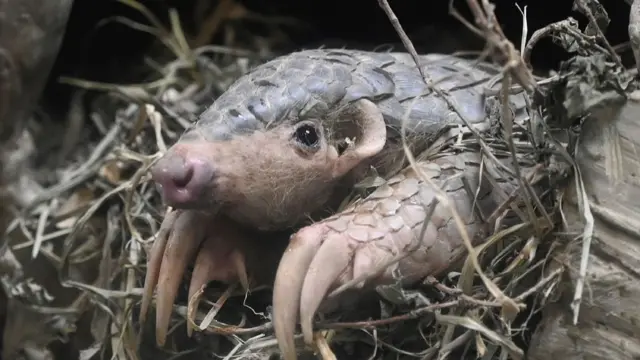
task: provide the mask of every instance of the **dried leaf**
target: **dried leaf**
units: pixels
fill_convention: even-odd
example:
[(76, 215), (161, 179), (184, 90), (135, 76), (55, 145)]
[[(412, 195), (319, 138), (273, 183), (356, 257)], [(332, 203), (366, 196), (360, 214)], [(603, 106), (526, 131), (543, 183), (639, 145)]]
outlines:
[(606, 9), (600, 4), (598, 0), (575, 0), (573, 6), (573, 10), (581, 13), (589, 19), (591, 14), (596, 22), (589, 21), (584, 33), (589, 36), (597, 36), (598, 34), (597, 27), (601, 29), (602, 33), (606, 33), (610, 20)]
[(79, 351), (79, 359), (77, 360), (88, 360), (92, 358), (96, 354), (100, 351), (103, 345), (101, 342), (98, 342), (93, 344), (88, 348)]
[(587, 114), (595, 108), (622, 101), (626, 98), (625, 91), (632, 78), (615, 64), (606, 60), (607, 54), (596, 54), (588, 56), (577, 56), (563, 63), (560, 70), (561, 75), (560, 80), (553, 85), (546, 101), (547, 108), (553, 115), (553, 122), (559, 122), (563, 127), (574, 123), (579, 118)]
[(67, 229), (72, 227), (77, 220), (77, 216), (73, 216), (67, 217), (67, 215), (71, 214), (89, 205), (94, 199), (93, 193), (90, 189), (83, 187), (74, 192), (60, 207), (54, 214), (57, 217), (62, 217), (66, 219), (57, 222), (56, 226), (60, 229)]
[(123, 164), (120, 160), (110, 160), (105, 162), (104, 166), (100, 169), (99, 174), (102, 178), (106, 179), (109, 183), (113, 185), (117, 185), (121, 183), (122, 177)]

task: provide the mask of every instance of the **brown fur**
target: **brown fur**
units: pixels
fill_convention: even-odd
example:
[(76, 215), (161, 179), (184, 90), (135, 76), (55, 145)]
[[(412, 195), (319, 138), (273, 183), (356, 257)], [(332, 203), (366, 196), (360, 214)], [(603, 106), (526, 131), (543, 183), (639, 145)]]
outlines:
[(373, 165), (382, 175), (404, 166), (404, 156), (400, 147), (390, 144), (375, 157), (365, 160), (343, 177), (335, 178), (332, 171), (338, 159), (338, 144), (344, 142), (345, 134), (354, 134), (349, 138), (357, 138), (354, 129), (325, 128), (319, 149), (312, 153), (302, 151), (292, 139), (293, 125), (285, 124), (267, 130), (235, 137), (227, 141), (212, 142), (202, 141), (177, 143), (172, 150), (186, 157), (201, 157), (214, 167), (216, 176), (201, 204), (203, 208), (219, 210), (235, 220), (260, 230), (280, 229), (297, 225), (319, 212), (326, 212), (338, 205), (355, 182), (360, 181)]

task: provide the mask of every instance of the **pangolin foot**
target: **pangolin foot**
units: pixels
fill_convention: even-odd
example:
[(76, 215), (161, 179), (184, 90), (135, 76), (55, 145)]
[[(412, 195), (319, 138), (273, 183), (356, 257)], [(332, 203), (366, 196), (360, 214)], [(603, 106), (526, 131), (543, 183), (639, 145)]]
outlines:
[[(246, 265), (249, 257), (252, 262), (258, 254), (251, 254), (262, 250), (260, 245), (254, 246), (253, 235), (241, 230), (238, 225), (224, 218), (211, 216), (194, 211), (174, 210), (165, 216), (149, 257), (142, 301), (140, 319), (143, 324), (150, 304), (154, 290), (157, 286), (156, 311), (156, 340), (159, 346), (163, 346), (166, 338), (174, 302), (187, 265), (195, 259), (194, 267), (188, 292), (189, 304), (188, 314), (193, 314), (200, 300), (191, 298), (202, 294), (199, 290), (212, 280), (231, 284), (240, 283), (246, 291), (252, 285)], [(265, 267), (268, 257), (260, 254), (262, 261), (259, 265)], [(192, 327), (188, 325), (188, 333), (191, 334)]]
[[(314, 336), (312, 326), (314, 317), (319, 308), (339, 306), (343, 297), (327, 297), (332, 291), (342, 287), (356, 296), (379, 285), (415, 282), (428, 275), (435, 275), (448, 267), (465, 249), (451, 212), (437, 200), (434, 183), (447, 192), (458, 212), (465, 220), (465, 227), (470, 236), (479, 235), (484, 226), (474, 217), (473, 208), (474, 197), (465, 191), (463, 177), (472, 190), (477, 188), (477, 169), (453, 158), (440, 158), (437, 163), (420, 163), (421, 173), (431, 179), (432, 183), (423, 181), (410, 169), (399, 174), (377, 189), (370, 195), (339, 214), (301, 229), (292, 238), (280, 262), (276, 276), (273, 296), (274, 328), (283, 358), (287, 360), (297, 359), (294, 341), (295, 322), (299, 320), (305, 343), (313, 347)], [(479, 191), (483, 198), (480, 205), (486, 209), (491, 207), (483, 193)]]

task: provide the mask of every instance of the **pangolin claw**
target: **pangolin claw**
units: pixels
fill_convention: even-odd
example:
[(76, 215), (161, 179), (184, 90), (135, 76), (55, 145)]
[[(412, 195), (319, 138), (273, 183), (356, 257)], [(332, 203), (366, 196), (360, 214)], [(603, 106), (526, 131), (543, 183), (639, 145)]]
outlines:
[(162, 259), (171, 228), (179, 213), (175, 211), (169, 211), (166, 215), (161, 225), (161, 227), (152, 246), (151, 253), (148, 259), (147, 269), (145, 279), (145, 285), (141, 304), (140, 317), (140, 322), (143, 323), (146, 321), (146, 317), (157, 282), (162, 262)]
[(282, 355), (286, 359), (296, 358), (294, 340), (293, 336), (300, 302), (300, 293), (303, 287), (304, 279), (304, 269), (308, 268), (328, 229), (327, 227), (310, 226), (299, 231), (292, 238), (282, 257), (275, 277), (273, 298), (274, 318), (273, 324), (275, 333), (278, 339)]
[[(159, 346), (164, 346), (173, 306), (181, 280), (188, 265), (200, 250), (197, 256), (189, 289), (189, 300), (203, 286), (214, 280), (232, 283), (238, 281), (247, 289), (249, 284), (242, 245), (246, 242), (246, 237), (235, 224), (220, 218), (208, 219), (206, 215), (193, 211), (174, 210), (165, 217), (152, 248), (148, 263), (140, 315), (141, 322), (145, 321), (154, 290), (157, 286), (156, 313), (156, 340)], [(192, 329), (188, 327), (189, 335)]]
[[(340, 234), (330, 233), (317, 252), (308, 268), (304, 281), (301, 294), (300, 305), (300, 319), (301, 327), (305, 342), (309, 344), (313, 342), (313, 337), (312, 326), (313, 318), (322, 301), (341, 274), (347, 271), (353, 255), (349, 248), (349, 244)], [(331, 263), (331, 267), (326, 265)]]
[[(221, 226), (224, 224), (219, 224), (214, 235), (210, 233), (206, 236), (205, 240), (201, 247), (196, 259), (189, 287), (188, 294), (189, 303), (188, 314), (193, 314), (194, 310), (198, 308), (200, 297), (193, 299), (201, 288), (211, 281), (219, 281), (227, 283), (232, 283), (239, 282), (245, 291), (249, 291), (249, 281), (244, 253), (237, 246), (243, 242), (246, 237), (234, 226)], [(187, 330), (189, 337), (192, 333), (192, 327), (188, 325)]]

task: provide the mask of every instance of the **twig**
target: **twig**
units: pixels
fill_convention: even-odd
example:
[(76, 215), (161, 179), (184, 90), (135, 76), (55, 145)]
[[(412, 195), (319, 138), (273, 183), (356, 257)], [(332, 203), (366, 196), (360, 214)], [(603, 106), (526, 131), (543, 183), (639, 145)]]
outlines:
[(554, 34), (557, 33), (569, 35), (577, 41), (587, 44), (599, 52), (605, 53), (608, 51), (596, 43), (594, 39), (589, 37), (577, 30), (578, 22), (574, 19), (570, 17), (568, 18), (548, 25), (534, 32), (528, 42), (523, 55), (523, 61), (530, 67), (530, 58), (532, 51), (535, 46), (541, 39)]
[[(482, 7), (478, 0), (467, 0), (467, 3), (475, 18), (475, 22), (479, 27), (479, 31), (482, 33), (489, 44), (496, 49), (500, 50), (502, 57), (507, 64), (511, 75), (526, 91), (530, 93), (537, 90), (537, 85), (533, 76), (526, 64), (518, 54), (513, 45), (505, 36), (499, 24), (495, 21), (489, 21), (488, 15), (494, 20), (496, 15), (493, 12), (493, 6), (486, 0), (482, 0)], [(464, 19), (454, 8), (452, 14), (459, 19)]]
[[(596, 30), (598, 39), (602, 41), (611, 57), (620, 68), (624, 68), (620, 58), (617, 54), (614, 49), (604, 35), (603, 31), (600, 27), (597, 20), (585, 0), (574, 0), (574, 9), (576, 8), (582, 12), (588, 19), (591, 24), (592, 24), (592, 28)], [(600, 5), (596, 2), (592, 2), (592, 4), (595, 4)]]
[[(405, 121), (403, 121), (402, 131), (403, 145), (405, 153), (409, 160), (409, 163), (424, 182), (430, 184), (437, 194), (437, 198), (443, 205), (449, 209), (459, 231), (464, 244), (472, 260), (473, 266), (487, 288), (495, 298), (502, 302), (504, 306), (508, 306), (511, 308), (517, 308), (516, 304), (497, 287), (484, 273), (477, 259), (477, 255), (468, 233), (465, 228), (462, 219), (444, 191), (439, 187), (415, 165), (415, 158), (406, 144)], [(397, 20), (387, 0), (379, 0), (379, 3), (389, 17), (392, 24), (410, 53), (419, 69), (421, 68), (417, 54), (411, 42)], [(421, 74), (426, 84), (440, 96), (445, 99), (452, 109), (454, 109), (468, 127), (474, 134), (482, 145), (480, 134), (471, 125), (455, 105), (454, 101), (432, 84), (432, 83), (421, 70)], [(491, 152), (485, 144), (483, 149), (486, 153), (491, 154)], [(502, 163), (496, 159), (496, 164), (500, 165)], [(525, 67), (525, 73), (531, 75)]]
[(528, 34), (527, 10), (528, 6), (526, 5), (525, 4), (524, 8), (520, 8), (520, 5), (516, 3), (516, 6), (520, 12), (523, 18), (520, 49), (521, 57), (524, 53), (524, 51), (526, 46)]
[(49, 215), (52, 208), (56, 206), (57, 201), (53, 200), (48, 206), (45, 206), (39, 217), (37, 228), (31, 255), (33, 260), (36, 258), (43, 242), (43, 235), (47, 224), (49, 219)]
[[(502, 91), (502, 99), (501, 118), (503, 127), (505, 131), (505, 139), (509, 148), (514, 169), (517, 175), (516, 178), (525, 196), (525, 203), (530, 220), (533, 224), (538, 236), (542, 235), (542, 229), (538, 226), (537, 219), (535, 212), (531, 203), (531, 197), (536, 196), (535, 193), (529, 192), (530, 188), (528, 183), (522, 175), (518, 161), (515, 145), (513, 139), (513, 119), (511, 110), (509, 106), (509, 95), (507, 91)], [(509, 88), (511, 79), (509, 74), (505, 74), (503, 78), (503, 84), (502, 89), (505, 90)]]
[(518, 301), (524, 301), (528, 297), (533, 294), (541, 290), (545, 286), (552, 281), (558, 277), (564, 270), (563, 268), (558, 268), (546, 276), (542, 279), (536, 284), (532, 287), (523, 292), (515, 298)]
[(640, 0), (633, 0), (630, 10), (628, 32), (630, 40), (630, 44), (633, 52), (636, 63), (636, 68), (640, 74)]
[(438, 310), (452, 307), (458, 305), (459, 301), (452, 301), (425, 306), (405, 314), (384, 319), (367, 321), (351, 322), (341, 322), (327, 323), (323, 322), (317, 323), (317, 329), (336, 329), (359, 328), (357, 329), (366, 328), (373, 328), (409, 320), (417, 318), (427, 313), (432, 313)]
[(79, 167), (70, 174), (69, 174), (67, 178), (58, 184), (46, 190), (42, 193), (30, 204), (29, 208), (32, 209), (43, 202), (48, 201), (59, 196), (66, 191), (71, 189), (83, 183), (93, 176), (98, 169), (99, 162), (107, 150), (115, 141), (121, 129), (120, 123), (116, 123), (110, 130), (103, 139), (96, 147), (88, 159)]
[(583, 215), (585, 223), (584, 229), (582, 233), (582, 249), (579, 272), (579, 276), (576, 280), (575, 290), (573, 300), (571, 303), (571, 308), (573, 312), (573, 324), (576, 325), (578, 320), (584, 284), (586, 277), (587, 269), (589, 262), (589, 257), (594, 228), (594, 219), (589, 204), (589, 199), (583, 184), (580, 167), (576, 165), (575, 169), (576, 173), (575, 176), (577, 197), (578, 201), (578, 206)]

